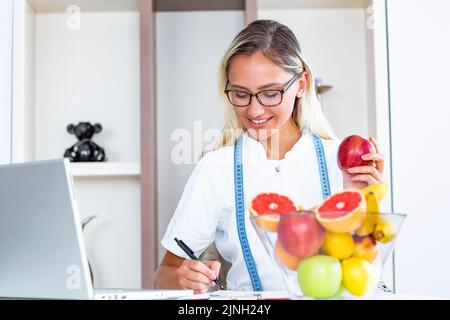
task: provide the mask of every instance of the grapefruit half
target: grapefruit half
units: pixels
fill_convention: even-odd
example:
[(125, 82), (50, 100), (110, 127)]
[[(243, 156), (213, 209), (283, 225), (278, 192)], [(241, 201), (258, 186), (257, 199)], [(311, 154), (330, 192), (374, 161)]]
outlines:
[(350, 233), (356, 230), (362, 226), (366, 218), (366, 204), (363, 192), (355, 189), (347, 189), (347, 190), (331, 195), (316, 209), (317, 219), (322, 226), (327, 230), (336, 233)]
[(275, 193), (261, 193), (256, 196), (251, 202), (250, 207), (250, 215), (254, 217), (259, 217), (254, 220), (258, 225), (260, 227), (267, 231), (272, 232), (277, 232), (278, 225), (279, 219), (279, 214), (288, 213), (296, 211), (297, 207), (294, 205), (293, 201), (286, 196)]

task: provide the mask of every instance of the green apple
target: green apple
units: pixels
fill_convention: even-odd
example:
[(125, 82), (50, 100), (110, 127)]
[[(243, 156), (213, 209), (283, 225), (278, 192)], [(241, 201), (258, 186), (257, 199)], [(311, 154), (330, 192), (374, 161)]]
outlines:
[(340, 287), (340, 288), (336, 294), (331, 298), (336, 299), (342, 299), (342, 295), (344, 294), (346, 290), (344, 285), (342, 283)]
[(317, 255), (303, 260), (299, 263), (297, 274), (300, 287), (305, 296), (315, 298), (330, 298), (336, 295), (341, 288), (342, 276), (342, 270), (340, 261), (336, 257), (321, 255)]

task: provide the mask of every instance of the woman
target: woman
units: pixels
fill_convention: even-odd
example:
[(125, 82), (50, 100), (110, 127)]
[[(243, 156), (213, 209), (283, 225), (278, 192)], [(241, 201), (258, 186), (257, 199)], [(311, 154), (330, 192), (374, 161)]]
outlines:
[[(221, 87), (227, 100), (225, 129), (216, 150), (205, 155), (198, 163), (189, 179), (174, 215), (161, 242), (167, 251), (155, 275), (155, 286), (162, 289), (193, 289), (195, 293), (204, 293), (213, 285), (220, 269), (220, 263), (213, 261), (199, 262), (191, 259), (175, 244), (174, 237), (182, 239), (198, 256), (214, 242), (220, 254), (232, 264), (227, 277), (227, 287), (231, 290), (280, 290), (284, 288), (281, 277), (270, 261), (248, 218), (248, 205), (252, 198), (261, 192), (273, 192), (285, 195), (307, 209), (318, 204), (328, 195), (346, 188), (360, 188), (381, 181), (384, 163), (382, 156), (377, 153), (364, 155), (362, 159), (375, 161), (375, 166), (357, 167), (343, 173), (337, 166), (337, 150), (340, 143), (334, 136), (317, 100), (312, 73), (302, 56), (299, 43), (289, 28), (277, 22), (269, 20), (259, 20), (250, 24), (236, 36), (224, 56), (221, 68)], [(321, 157), (326, 161), (319, 162), (317, 157)], [(377, 142), (370, 138), (378, 150)], [(251, 249), (245, 249), (246, 242)]]

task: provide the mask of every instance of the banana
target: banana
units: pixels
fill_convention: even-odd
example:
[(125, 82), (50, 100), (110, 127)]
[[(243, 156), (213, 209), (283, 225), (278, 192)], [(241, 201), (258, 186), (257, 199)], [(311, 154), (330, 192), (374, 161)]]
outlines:
[(359, 236), (365, 236), (370, 234), (374, 232), (376, 226), (380, 218), (380, 209), (379, 202), (384, 196), (388, 189), (388, 184), (384, 182), (380, 182), (375, 184), (370, 185), (362, 189), (363, 194), (364, 192), (366, 202), (367, 210), (367, 216), (363, 224), (355, 233)]
[(365, 220), (363, 224), (360, 228), (356, 230), (356, 235), (361, 236), (365, 236), (370, 234), (374, 231), (376, 226), (380, 219), (380, 212), (379, 201), (376, 193), (371, 190), (366, 193), (365, 195), (366, 204), (367, 208), (367, 215)]
[(397, 227), (395, 223), (393, 221), (385, 219), (380, 219), (380, 220), (377, 224), (374, 231), (373, 230), (372, 236), (374, 239), (382, 243), (387, 243), (393, 240), (397, 234)]
[(373, 184), (366, 187), (361, 190), (364, 194), (366, 198), (370, 192), (373, 192), (376, 196), (379, 202), (380, 201), (381, 201), (388, 189), (389, 188), (387, 183), (383, 182), (378, 182), (380, 183)]

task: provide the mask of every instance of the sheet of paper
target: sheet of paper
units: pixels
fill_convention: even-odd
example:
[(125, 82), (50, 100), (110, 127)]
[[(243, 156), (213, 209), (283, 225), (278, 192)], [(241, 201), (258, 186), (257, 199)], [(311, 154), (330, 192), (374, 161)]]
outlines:
[(222, 290), (218, 290), (220, 291), (215, 291), (204, 294), (200, 294), (187, 297), (181, 297), (180, 300), (248, 300), (281, 299), (289, 299), (289, 294), (285, 291), (264, 291), (260, 292), (248, 291), (240, 291)]

